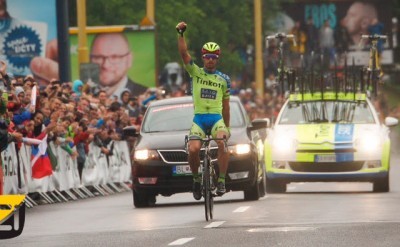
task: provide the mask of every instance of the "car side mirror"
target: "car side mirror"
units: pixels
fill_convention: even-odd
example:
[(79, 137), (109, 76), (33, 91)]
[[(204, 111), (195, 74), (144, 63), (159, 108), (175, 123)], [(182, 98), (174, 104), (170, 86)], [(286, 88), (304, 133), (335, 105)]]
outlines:
[(138, 135), (138, 134), (135, 127), (133, 126), (128, 126), (124, 128), (123, 129), (123, 137), (124, 135), (125, 139), (131, 137), (137, 137)]
[(398, 119), (393, 117), (386, 117), (385, 120), (385, 125), (388, 127), (392, 127), (397, 125), (398, 123)]
[(267, 131), (265, 130), (270, 127), (270, 119), (268, 118), (264, 118), (262, 119), (256, 119), (251, 122), (252, 126), (248, 127), (247, 132), (248, 130), (248, 136), (251, 137), (252, 135), (252, 131), (258, 130), (255, 134), (253, 137), (257, 136), (263, 140), (265, 140)]
[(249, 126), (249, 131), (252, 131), (261, 129), (265, 129), (270, 127), (270, 119), (268, 118), (264, 118), (262, 119), (256, 119), (251, 122), (252, 126), (250, 128)]

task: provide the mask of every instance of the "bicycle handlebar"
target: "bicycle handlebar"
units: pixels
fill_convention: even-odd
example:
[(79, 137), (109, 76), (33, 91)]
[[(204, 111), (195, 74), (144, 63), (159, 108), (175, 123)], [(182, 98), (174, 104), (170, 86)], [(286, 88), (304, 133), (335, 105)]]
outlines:
[(389, 37), (386, 35), (382, 35), (375, 34), (371, 35), (361, 35), (361, 40), (365, 39), (374, 40), (378, 40), (383, 39), (381, 40), (385, 40)]
[(371, 41), (386, 40), (388, 39), (388, 36), (386, 35), (382, 35), (374, 34), (372, 35), (361, 35), (360, 41), (359, 43), (359, 47), (362, 47), (362, 41), (367, 39), (367, 40)]
[(277, 34), (267, 36), (266, 39), (266, 44), (267, 48), (269, 45), (269, 41), (274, 39), (278, 39), (279, 41), (283, 41), (285, 39), (291, 39), (293, 43), (294, 46), (297, 46), (296, 39), (295, 35), (291, 34), (279, 33), (275, 33)]
[[(222, 138), (212, 138), (208, 137), (200, 139), (197, 139), (203, 143), (206, 142), (214, 141), (218, 141), (220, 140), (224, 141), (224, 151), (227, 152), (228, 150), (228, 145), (227, 143), (228, 139), (224, 134), (224, 137)], [(185, 149), (187, 153), (187, 144), (190, 139), (189, 138), (186, 134), (185, 137)]]

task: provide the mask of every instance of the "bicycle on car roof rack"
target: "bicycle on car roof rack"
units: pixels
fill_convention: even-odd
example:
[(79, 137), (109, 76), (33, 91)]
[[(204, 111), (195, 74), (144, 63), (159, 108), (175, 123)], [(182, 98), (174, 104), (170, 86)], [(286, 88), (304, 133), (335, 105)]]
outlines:
[(368, 67), (364, 68), (364, 72), (365, 70), (367, 74), (367, 88), (368, 90), (370, 86), (370, 82), (371, 82), (373, 90), (374, 95), (376, 98), (377, 94), (377, 90), (379, 79), (380, 81), (381, 67), (379, 61), (378, 47), (377, 46), (379, 41), (382, 40), (387, 40), (387, 35), (382, 35), (375, 34), (371, 35), (361, 35), (360, 44), (360, 46), (363, 40), (368, 40), (371, 44), (370, 50)]

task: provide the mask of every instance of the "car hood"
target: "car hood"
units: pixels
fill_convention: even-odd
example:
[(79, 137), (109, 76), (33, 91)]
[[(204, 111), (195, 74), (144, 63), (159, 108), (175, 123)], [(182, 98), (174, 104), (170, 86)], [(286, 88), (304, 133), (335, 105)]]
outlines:
[(315, 148), (315, 145), (328, 147), (333, 146), (343, 145), (343, 148), (348, 148), (358, 141), (360, 139), (366, 136), (372, 136), (376, 139), (382, 139), (386, 135), (379, 125), (375, 124), (332, 124), (328, 123), (326, 124), (310, 124), (288, 125), (277, 125), (269, 136), (268, 139), (273, 142), (276, 138), (285, 138), (290, 143), (294, 143), (298, 148), (302, 149)]
[[(188, 131), (172, 131), (170, 132), (144, 133), (141, 133), (140, 138), (139, 138), (135, 149), (184, 149), (184, 145), (185, 135), (188, 135)], [(246, 128), (231, 128), (231, 136), (228, 142), (228, 145), (242, 144), (246, 144), (250, 142), (249, 137), (248, 139)], [(217, 146), (213, 141), (212, 146)]]

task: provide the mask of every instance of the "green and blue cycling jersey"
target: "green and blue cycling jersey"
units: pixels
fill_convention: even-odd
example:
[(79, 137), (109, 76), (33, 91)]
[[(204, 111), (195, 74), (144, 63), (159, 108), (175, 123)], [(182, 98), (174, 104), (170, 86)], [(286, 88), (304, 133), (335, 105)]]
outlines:
[[(204, 68), (201, 68), (192, 61), (184, 66), (191, 78), (191, 87), (194, 104), (194, 114), (195, 112), (194, 123), (198, 126), (192, 126), (190, 136), (205, 137), (205, 133), (209, 133), (215, 136), (217, 130), (226, 129), (225, 125), (222, 118), (222, 101), (230, 98), (230, 78), (225, 74), (217, 70), (212, 73), (207, 72)], [(196, 127), (200, 127), (200, 129)]]

